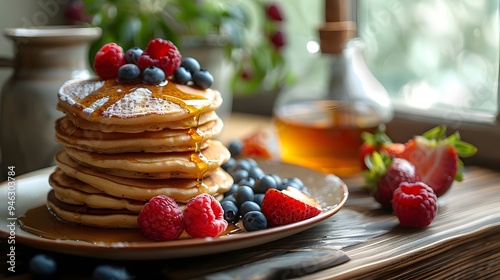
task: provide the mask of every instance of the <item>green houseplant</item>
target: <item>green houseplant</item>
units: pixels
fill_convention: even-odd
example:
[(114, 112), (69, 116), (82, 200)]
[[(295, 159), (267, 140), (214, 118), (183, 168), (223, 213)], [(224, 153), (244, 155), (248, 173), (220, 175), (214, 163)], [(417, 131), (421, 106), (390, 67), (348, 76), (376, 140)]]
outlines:
[(92, 47), (89, 54), (91, 59), (103, 43), (116, 42), (125, 49), (136, 46), (145, 47), (151, 38), (160, 37), (168, 39), (175, 43), (182, 52), (193, 42), (200, 42), (221, 48), (231, 68), (231, 75), (229, 84), (231, 92), (237, 94), (252, 94), (263, 90), (278, 89), (284, 84), (293, 81), (293, 77), (283, 56), (284, 35), (280, 27), (281, 16), (279, 8), (274, 4), (262, 1), (222, 0), (200, 0), (196, 1), (174, 0), (133, 0), (129, 1), (107, 0), (82, 0), (83, 7), (91, 24), (102, 28), (104, 34)]

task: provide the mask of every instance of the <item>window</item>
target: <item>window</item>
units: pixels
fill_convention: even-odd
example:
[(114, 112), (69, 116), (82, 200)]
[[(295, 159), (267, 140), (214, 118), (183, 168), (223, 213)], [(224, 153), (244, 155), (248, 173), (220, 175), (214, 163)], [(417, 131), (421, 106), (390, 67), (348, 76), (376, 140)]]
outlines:
[(358, 34), (366, 43), (365, 59), (372, 72), (387, 89), (393, 102), (396, 115), (394, 121), (389, 127), (391, 135), (395, 140), (408, 138), (440, 123), (446, 123), (450, 129), (459, 130), (463, 139), (479, 147), (479, 152), (470, 162), (483, 164), (500, 169), (500, 154), (496, 144), (500, 140), (499, 113), (500, 109), (499, 90), (499, 25), (499, 2), (495, 0), (478, 1), (472, 0), (424, 0), (412, 1), (378, 0), (363, 1), (359, 0), (357, 13), (358, 23)]

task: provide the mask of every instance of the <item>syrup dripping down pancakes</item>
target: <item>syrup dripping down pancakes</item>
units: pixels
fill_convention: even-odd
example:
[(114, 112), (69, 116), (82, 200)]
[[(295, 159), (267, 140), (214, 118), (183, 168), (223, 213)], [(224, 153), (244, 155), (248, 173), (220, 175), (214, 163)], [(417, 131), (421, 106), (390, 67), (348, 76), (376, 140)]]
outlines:
[(176, 83), (170, 80), (154, 85), (140, 83), (122, 84), (114, 80), (68, 80), (59, 91), (57, 108), (66, 115), (55, 123), (56, 133), (55, 138), (64, 148), (56, 157), (57, 169), (51, 174), (49, 182), (53, 188), (47, 196), (47, 204), (51, 212), (60, 219), (68, 222), (107, 228), (137, 228), (137, 215), (147, 201), (157, 194), (169, 195), (181, 205), (200, 193), (207, 193), (219, 198), (233, 185), (233, 178), (220, 167), (230, 158), (230, 153), (215, 137), (222, 131), (223, 123), (215, 111), (222, 103), (221, 93), (212, 89), (201, 89)]

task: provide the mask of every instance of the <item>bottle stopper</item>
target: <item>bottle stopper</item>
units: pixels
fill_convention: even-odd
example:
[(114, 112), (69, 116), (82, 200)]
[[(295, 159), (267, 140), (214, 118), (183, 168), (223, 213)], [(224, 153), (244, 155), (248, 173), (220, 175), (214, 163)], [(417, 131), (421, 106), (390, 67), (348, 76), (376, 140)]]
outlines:
[(356, 32), (356, 23), (351, 20), (350, 14), (352, 0), (325, 0), (324, 10), (325, 8), (325, 21), (323, 25), (319, 27), (318, 32), (319, 30), (320, 45), (322, 53), (333, 54), (337, 54), (342, 53), (346, 42), (354, 37)]

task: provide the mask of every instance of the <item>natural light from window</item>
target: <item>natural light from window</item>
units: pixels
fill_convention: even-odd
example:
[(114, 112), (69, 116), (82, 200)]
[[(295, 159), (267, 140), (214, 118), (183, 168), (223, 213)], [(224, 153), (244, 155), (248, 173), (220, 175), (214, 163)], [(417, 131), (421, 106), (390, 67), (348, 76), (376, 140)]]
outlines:
[(364, 53), (367, 64), (373, 73), (387, 89), (396, 107), (423, 111), (437, 108), (441, 111), (455, 112), (458, 117), (464, 112), (496, 115), (498, 111), (499, 41), (499, 0), (478, 1), (474, 0), (421, 0), (415, 1), (371, 0), (358, 2), (358, 36), (364, 40), (367, 46)]

